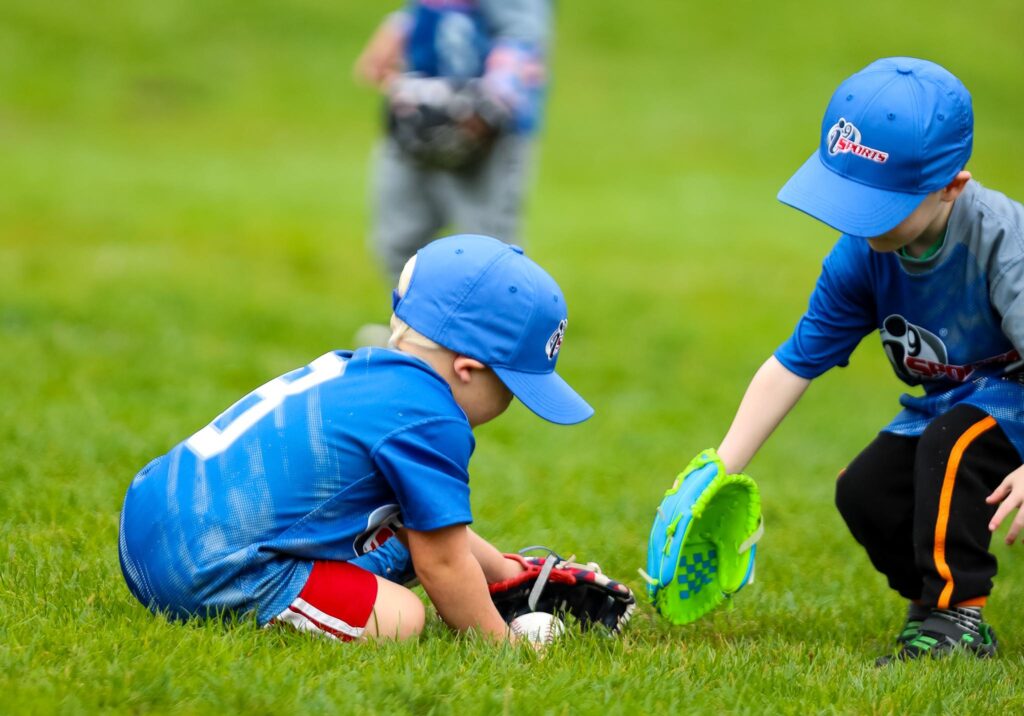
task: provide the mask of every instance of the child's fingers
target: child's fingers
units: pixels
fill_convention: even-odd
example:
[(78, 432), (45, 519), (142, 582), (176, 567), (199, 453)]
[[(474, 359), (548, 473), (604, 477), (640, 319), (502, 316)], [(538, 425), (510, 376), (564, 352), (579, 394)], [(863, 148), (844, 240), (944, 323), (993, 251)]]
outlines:
[(1009, 493), (1011, 489), (1011, 480), (1007, 478), (986, 498), (986, 502), (990, 504), (994, 504), (1003, 500)]
[(1015, 542), (1016, 538), (1024, 527), (1024, 510), (1019, 510), (1009, 529), (1005, 540), (1006, 544), (1011, 545)]
[[(1020, 508), (1020, 500), (1011, 500), (1007, 499), (1002, 502), (991, 519), (989, 525), (990, 532), (994, 532), (998, 528), (1007, 515), (1015, 509)], [(1021, 516), (1018, 513), (1018, 518)]]
[(1010, 509), (1005, 501), (996, 511), (991, 519), (988, 527), (991, 532), (995, 532)]
[(989, 528), (992, 533), (996, 530), (1008, 514), (1016, 510), (1017, 514), (1011, 525), (1006, 537), (1006, 544), (1013, 544), (1017, 536), (1024, 527), (1024, 510), (1021, 509), (1024, 504), (1024, 489), (1014, 489), (1010, 495), (1003, 500), (990, 521)]

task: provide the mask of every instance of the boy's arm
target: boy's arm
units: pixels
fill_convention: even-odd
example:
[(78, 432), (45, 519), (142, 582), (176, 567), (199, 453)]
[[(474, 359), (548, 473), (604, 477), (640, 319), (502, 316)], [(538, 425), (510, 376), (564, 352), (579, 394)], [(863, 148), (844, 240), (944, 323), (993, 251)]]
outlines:
[(511, 41), (523, 42), (543, 50), (549, 44), (552, 33), (553, 13), (550, 0), (480, 0), (480, 5), (489, 27), (494, 37), (498, 42)]
[(467, 528), (471, 552), (482, 568), (486, 581), (489, 584), (506, 580), (520, 573), (524, 569), (520, 562), (505, 558), (500, 551), (469, 528)]
[(811, 382), (789, 371), (773, 354), (761, 367), (750, 382), (731, 425), (717, 452), (729, 473), (737, 473), (743, 470), (769, 436), (798, 401)]
[(371, 37), (357, 59), (353, 70), (356, 80), (383, 90), (387, 87), (393, 77), (403, 69), (405, 44), (411, 19), (407, 11), (397, 11), (387, 16)]
[(409, 546), (417, 576), (441, 617), (450, 626), (461, 631), (473, 628), (496, 642), (509, 638), (508, 628), (491, 601), (483, 568), (473, 552), (471, 533), (465, 525), (454, 525), (435, 530), (422, 532), (407, 529)]
[(514, 112), (517, 130), (530, 132), (539, 124), (547, 79), (547, 49), (551, 39), (552, 10), (550, 0), (481, 0), (480, 4), (492, 34), (493, 44), (485, 62), (484, 86)]

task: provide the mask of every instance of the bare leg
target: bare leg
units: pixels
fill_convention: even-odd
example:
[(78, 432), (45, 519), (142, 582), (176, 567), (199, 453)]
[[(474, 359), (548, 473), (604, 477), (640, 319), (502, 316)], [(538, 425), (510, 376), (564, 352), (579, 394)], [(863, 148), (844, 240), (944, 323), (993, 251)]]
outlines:
[(378, 592), (373, 609), (364, 631), (364, 638), (373, 639), (393, 639), (402, 640), (417, 636), (422, 631), (425, 621), (425, 609), (419, 597), (409, 589), (376, 576)]

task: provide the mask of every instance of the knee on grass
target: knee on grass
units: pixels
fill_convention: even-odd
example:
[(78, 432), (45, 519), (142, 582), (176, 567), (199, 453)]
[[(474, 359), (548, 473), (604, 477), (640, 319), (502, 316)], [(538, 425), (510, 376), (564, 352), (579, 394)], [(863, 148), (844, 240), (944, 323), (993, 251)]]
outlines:
[(364, 635), (371, 639), (391, 639), (402, 640), (418, 636), (423, 629), (425, 622), (425, 608), (419, 597), (408, 589), (378, 577), (378, 593), (373, 609), (365, 628)]

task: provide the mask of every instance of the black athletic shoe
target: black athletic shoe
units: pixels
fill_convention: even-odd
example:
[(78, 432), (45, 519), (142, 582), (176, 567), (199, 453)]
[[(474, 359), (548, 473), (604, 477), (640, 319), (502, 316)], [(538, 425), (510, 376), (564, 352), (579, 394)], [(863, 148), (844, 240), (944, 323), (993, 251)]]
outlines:
[(983, 622), (977, 622), (976, 629), (955, 620), (955, 610), (936, 610), (921, 623), (918, 634), (906, 642), (892, 655), (883, 656), (876, 660), (876, 666), (883, 666), (895, 661), (907, 661), (925, 658), (942, 658), (958, 650), (970, 653), (979, 658), (989, 658), (995, 655), (997, 648), (997, 642), (994, 631), (991, 626)]
[(923, 620), (913, 619), (908, 619), (905, 623), (901, 632), (897, 635), (896, 640), (897, 645), (902, 646), (908, 644), (914, 640), (920, 633)]
[(913, 602), (909, 602), (904, 626), (896, 638), (896, 645), (901, 646), (909, 643), (920, 634), (921, 623), (930, 615), (931, 609), (927, 607), (921, 606)]

